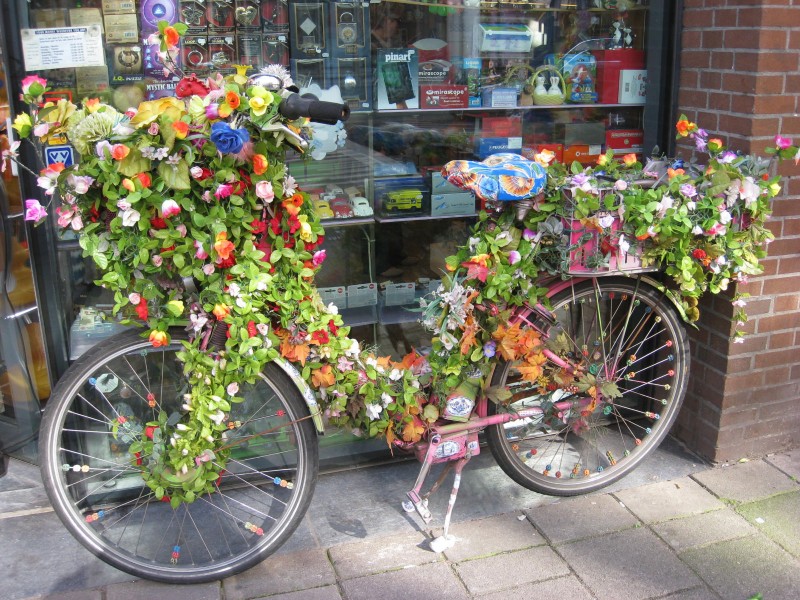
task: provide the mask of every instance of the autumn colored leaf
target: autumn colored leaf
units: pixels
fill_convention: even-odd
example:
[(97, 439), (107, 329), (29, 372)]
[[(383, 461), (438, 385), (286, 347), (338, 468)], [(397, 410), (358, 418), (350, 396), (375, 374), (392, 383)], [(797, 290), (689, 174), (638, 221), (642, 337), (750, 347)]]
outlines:
[(516, 365), (516, 370), (520, 373), (524, 380), (532, 382), (536, 382), (538, 378), (543, 375), (543, 368), (539, 365), (535, 364), (524, 363)]
[(385, 368), (390, 368), (392, 362), (390, 357), (388, 356), (382, 356), (376, 358), (376, 364)]
[(323, 387), (328, 387), (334, 384), (336, 379), (334, 374), (330, 365), (323, 365), (321, 368), (312, 370), (311, 381), (312, 379), (312, 385), (318, 388)]
[(396, 435), (392, 426), (390, 426), (385, 430), (386, 440), (390, 451), (393, 451), (394, 447), (393, 445), (396, 438)]
[(485, 284), (489, 270), (485, 265), (484, 265), (469, 261), (461, 263), (461, 266), (467, 268), (467, 279), (477, 279)]
[(472, 347), (476, 345), (476, 334), (478, 330), (478, 325), (476, 324), (473, 316), (469, 315), (463, 330), (460, 348), (462, 355), (467, 355)]
[(507, 328), (501, 323), (492, 335), (497, 343), (497, 349), (505, 360), (515, 360), (517, 356), (517, 348), (521, 331), (519, 325), (517, 324)]
[(425, 427), (419, 419), (414, 418), (404, 425), (402, 435), (404, 441), (409, 442), (416, 442), (420, 440), (425, 430)]
[(284, 358), (293, 362), (300, 362), (303, 366), (310, 352), (310, 347), (306, 344), (302, 344), (296, 345), (291, 343), (288, 339), (284, 339), (281, 344), (280, 348), (281, 354)]
[(530, 328), (523, 329), (519, 339), (520, 353), (523, 354), (527, 354), (532, 350), (542, 345), (541, 338), (541, 334), (537, 331)]

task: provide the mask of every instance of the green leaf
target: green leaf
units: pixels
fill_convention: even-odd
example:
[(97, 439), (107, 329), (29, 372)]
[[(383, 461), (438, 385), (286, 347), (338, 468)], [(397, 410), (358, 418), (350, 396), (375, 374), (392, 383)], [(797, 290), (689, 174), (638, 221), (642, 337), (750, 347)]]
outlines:
[(175, 190), (190, 190), (189, 164), (184, 161), (180, 161), (177, 165), (172, 165), (162, 162), (158, 165), (157, 171), (165, 183), (171, 188)]

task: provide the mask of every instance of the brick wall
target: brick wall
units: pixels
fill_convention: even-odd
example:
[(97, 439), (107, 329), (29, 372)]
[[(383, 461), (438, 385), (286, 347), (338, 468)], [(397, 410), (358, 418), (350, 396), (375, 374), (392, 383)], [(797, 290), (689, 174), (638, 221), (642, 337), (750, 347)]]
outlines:
[[(687, 399), (673, 433), (704, 457), (719, 462), (759, 456), (800, 445), (800, 169), (792, 162), (782, 165), (779, 172), (785, 176), (783, 193), (776, 199), (770, 227), (776, 237), (763, 264), (765, 273), (739, 288), (751, 294), (747, 308), (750, 319), (744, 330), (750, 333), (743, 344), (730, 344), (729, 337), (733, 329), (731, 296), (705, 297), (701, 303), (701, 328), (691, 333), (692, 375)], [(762, 153), (778, 132), (800, 143), (800, 0), (684, 0), (684, 6), (678, 110), (738, 151)], [(691, 150), (679, 148), (684, 157)]]

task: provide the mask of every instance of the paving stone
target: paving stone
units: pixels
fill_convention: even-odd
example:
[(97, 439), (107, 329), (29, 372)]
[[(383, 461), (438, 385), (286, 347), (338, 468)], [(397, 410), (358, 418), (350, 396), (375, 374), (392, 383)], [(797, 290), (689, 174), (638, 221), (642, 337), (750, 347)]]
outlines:
[(653, 530), (669, 545), (679, 553), (691, 548), (695, 547), (756, 534), (756, 530), (744, 519), (728, 508), (722, 509), (684, 518), (675, 519), (654, 525)]
[(507, 600), (511, 598), (543, 600), (592, 600), (592, 596), (574, 575), (566, 576), (539, 582), (531, 583), (486, 595), (479, 596), (481, 600)]
[(374, 573), (424, 564), (441, 560), (440, 556), (429, 549), (427, 537), (420, 532), (411, 532), (376, 538), (369, 539), (363, 542), (333, 546), (329, 551), (336, 572), (342, 580)]
[(765, 461), (771, 464), (793, 478), (797, 481), (800, 480), (800, 448), (791, 451), (772, 455), (765, 458)]
[[(706, 586), (700, 587), (682, 591), (661, 598), (658, 600), (723, 600), (712, 589)], [(728, 600), (732, 599), (724, 599)]]
[(334, 572), (324, 549), (313, 549), (290, 554), (273, 555), (263, 562), (242, 573), (223, 580), (224, 599), (229, 600), (242, 600), (262, 596), (297, 591), (336, 583)]
[(745, 599), (759, 593), (767, 600), (795, 600), (800, 597), (800, 561), (783, 551), (773, 541), (761, 536), (754, 536), (689, 550), (681, 555), (681, 559), (687, 564), (724, 599)]
[(562, 545), (558, 549), (584, 584), (589, 587), (599, 600), (618, 600), (622, 598), (633, 600), (656, 597), (700, 586), (702, 582), (654, 534), (645, 528), (636, 528), (625, 531)]
[(723, 508), (724, 504), (690, 478), (685, 477), (674, 481), (661, 482), (622, 491), (615, 494), (618, 499), (640, 519), (646, 523), (653, 523)]
[(332, 585), (322, 587), (269, 596), (267, 600), (342, 600), (337, 586)]
[(92, 590), (82, 590), (70, 592), (64, 592), (52, 595), (36, 596), (30, 597), (23, 600), (103, 600), (103, 595), (102, 590), (98, 589)]
[(757, 460), (708, 470), (692, 476), (698, 482), (720, 498), (737, 502), (749, 502), (761, 499), (785, 491), (792, 491), (798, 489), (798, 484), (783, 473), (763, 460)]
[(800, 491), (793, 493), (783, 494), (752, 503), (739, 506), (736, 510), (758, 529), (796, 557), (800, 558), (800, 504)]
[(451, 526), (449, 534), (457, 538), (454, 546), (443, 552), (448, 560), (459, 562), (469, 558), (492, 555), (496, 553), (522, 549), (544, 544), (544, 539), (534, 528), (523, 513), (518, 512), (488, 518), (460, 523)]
[(477, 595), (499, 591), (524, 584), (569, 574), (569, 567), (550, 547), (543, 546), (534, 548), (492, 556), (485, 558), (465, 561), (454, 566), (470, 593)]
[(403, 600), (429, 598), (440, 600), (468, 600), (469, 596), (461, 583), (447, 563), (439, 562), (395, 571), (382, 573), (343, 581), (341, 585), (348, 600)]
[(615, 499), (608, 494), (584, 496), (553, 503), (526, 511), (527, 516), (545, 536), (554, 544), (610, 533), (635, 526), (639, 521)]
[(202, 584), (187, 584), (175, 585), (142, 580), (133, 582), (110, 585), (106, 587), (106, 600), (140, 600), (144, 598), (167, 598), (171, 600), (219, 600), (221, 596), (221, 587), (219, 582), (213, 582)]

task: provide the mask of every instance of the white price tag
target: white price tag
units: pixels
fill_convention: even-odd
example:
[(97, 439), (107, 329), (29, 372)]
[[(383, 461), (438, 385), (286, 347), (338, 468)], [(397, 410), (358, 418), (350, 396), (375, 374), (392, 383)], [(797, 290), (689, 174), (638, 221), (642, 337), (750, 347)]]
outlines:
[(52, 28), (40, 29), (22, 29), (21, 34), (25, 68), (26, 72), (50, 69), (78, 67), (101, 66), (105, 65), (105, 55), (103, 47), (102, 27), (97, 24), (83, 27)]

